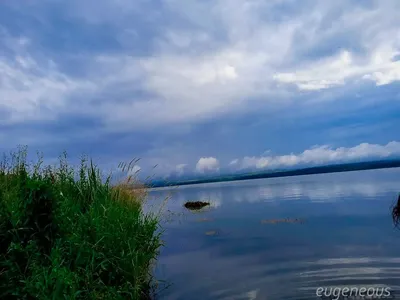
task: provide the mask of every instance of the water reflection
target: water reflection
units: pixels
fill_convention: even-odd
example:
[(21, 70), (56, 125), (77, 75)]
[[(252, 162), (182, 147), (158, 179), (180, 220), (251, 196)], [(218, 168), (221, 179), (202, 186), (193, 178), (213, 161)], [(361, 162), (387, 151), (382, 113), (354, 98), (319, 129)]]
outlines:
[[(167, 208), (173, 211), (184, 211), (183, 204), (189, 200), (215, 201), (214, 208), (199, 215), (188, 212), (181, 223), (167, 225), (164, 237), (166, 245), (159, 258), (157, 276), (170, 282), (174, 285), (159, 296), (163, 299), (315, 299), (315, 292), (318, 287), (361, 286), (384, 286), (397, 290), (400, 277), (400, 231), (393, 229), (390, 207), (400, 188), (400, 171), (379, 170), (365, 173), (359, 172), (261, 180), (236, 183), (184, 187), (173, 191)], [(281, 223), (271, 226), (260, 224), (262, 219), (280, 219), (285, 217), (306, 219), (305, 224)], [(165, 197), (170, 191), (160, 189), (151, 193), (152, 202)], [(206, 232), (219, 232), (208, 236)], [(207, 218), (207, 223), (198, 221)]]
[[(212, 201), (215, 207), (221, 206), (224, 201), (231, 202), (232, 200), (236, 202), (269, 202), (287, 200), (296, 200), (301, 199), (316, 202), (332, 202), (353, 197), (360, 197), (367, 199), (376, 200), (383, 193), (399, 191), (399, 182), (397, 174), (390, 170), (393, 178), (368, 178), (366, 182), (363, 177), (357, 179), (357, 174), (362, 172), (356, 172), (329, 174), (310, 176), (305, 176), (319, 179), (313, 182), (310, 178), (292, 177), (267, 179), (237, 182), (224, 183), (205, 185), (184, 186), (170, 189), (155, 189), (150, 195), (150, 199), (162, 199), (170, 194), (172, 201), (169, 203), (180, 205), (189, 200), (196, 201)], [(383, 173), (388, 170), (378, 170), (377, 173)]]

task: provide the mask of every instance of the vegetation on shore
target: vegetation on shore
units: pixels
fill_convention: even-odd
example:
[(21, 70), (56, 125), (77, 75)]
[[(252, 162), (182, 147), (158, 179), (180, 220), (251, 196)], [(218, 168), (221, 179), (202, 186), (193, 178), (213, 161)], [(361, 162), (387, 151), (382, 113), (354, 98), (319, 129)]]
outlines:
[(144, 214), (142, 208), (143, 195), (129, 188), (129, 182), (112, 187), (109, 177), (104, 181), (99, 170), (90, 160), (82, 159), (79, 169), (75, 170), (68, 165), (66, 155), (60, 157), (60, 161), (57, 167), (43, 167), (42, 157), (35, 165), (26, 163), (26, 149), (22, 149), (5, 157), (0, 166), (0, 299), (150, 299), (152, 283), (151, 273), (152, 265), (157, 256), (161, 244), (158, 215)]
[(399, 193), (397, 201), (392, 207), (392, 216), (393, 222), (395, 226), (395, 227), (399, 227), (400, 221), (400, 195)]

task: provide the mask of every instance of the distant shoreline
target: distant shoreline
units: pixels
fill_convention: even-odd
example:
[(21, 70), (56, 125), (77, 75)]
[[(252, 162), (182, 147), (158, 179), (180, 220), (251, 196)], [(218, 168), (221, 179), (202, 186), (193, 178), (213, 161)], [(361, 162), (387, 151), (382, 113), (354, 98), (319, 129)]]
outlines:
[(283, 177), (296, 176), (319, 174), (334, 173), (355, 171), (379, 169), (394, 168), (400, 167), (400, 159), (398, 160), (389, 160), (379, 161), (363, 162), (339, 164), (322, 166), (310, 167), (298, 169), (272, 172), (255, 173), (236, 175), (231, 175), (208, 178), (189, 180), (166, 182), (168, 181), (159, 181), (152, 184), (148, 185), (149, 188), (170, 187), (186, 185), (202, 184), (207, 183), (224, 182), (239, 181), (243, 180), (260, 179)]

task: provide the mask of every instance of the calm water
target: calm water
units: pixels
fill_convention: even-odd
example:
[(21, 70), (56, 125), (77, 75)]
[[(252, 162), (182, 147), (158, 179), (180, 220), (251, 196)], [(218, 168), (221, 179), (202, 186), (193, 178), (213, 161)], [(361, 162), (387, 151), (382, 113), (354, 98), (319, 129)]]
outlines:
[[(400, 230), (393, 228), (390, 212), (390, 208), (400, 191), (400, 169), (389, 169), (281, 178), (189, 186), (155, 190), (150, 193), (150, 203), (156, 204), (167, 196), (171, 197), (165, 209), (177, 214), (165, 213), (169, 221), (163, 225), (165, 246), (160, 255), (156, 272), (158, 278), (166, 281), (172, 285), (159, 295), (159, 299), (316, 299), (315, 292), (318, 287), (359, 286), (387, 286), (394, 290), (400, 288)], [(188, 200), (209, 200), (214, 203), (211, 208), (199, 213), (192, 213), (181, 206)], [(305, 220), (304, 224), (294, 223), (262, 224), (261, 219), (300, 218)]]

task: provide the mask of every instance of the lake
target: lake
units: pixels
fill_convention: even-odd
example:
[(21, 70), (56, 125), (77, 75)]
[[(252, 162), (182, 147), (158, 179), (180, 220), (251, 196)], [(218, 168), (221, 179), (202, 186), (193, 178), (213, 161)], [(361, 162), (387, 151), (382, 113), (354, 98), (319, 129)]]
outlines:
[[(165, 280), (170, 286), (159, 293), (158, 299), (249, 299), (317, 299), (316, 288), (343, 287), (389, 287), (393, 296), (400, 285), (400, 230), (394, 228), (391, 217), (391, 205), (395, 202), (400, 191), (400, 169), (391, 169), (363, 171), (219, 183), (156, 189), (149, 193), (149, 204), (156, 208), (168, 195), (169, 199), (163, 211), (164, 245), (161, 251), (155, 273), (157, 279)], [(212, 201), (212, 206), (196, 213), (187, 210), (183, 205), (188, 200)], [(304, 222), (270, 224), (261, 220), (298, 218)]]

